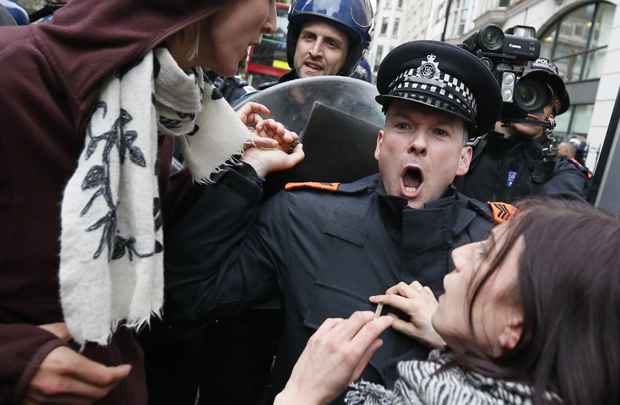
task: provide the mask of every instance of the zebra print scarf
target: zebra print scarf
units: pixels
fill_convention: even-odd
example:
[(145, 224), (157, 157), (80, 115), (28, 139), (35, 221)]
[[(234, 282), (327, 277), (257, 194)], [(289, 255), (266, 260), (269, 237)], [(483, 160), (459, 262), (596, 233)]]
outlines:
[[(351, 390), (347, 393), (345, 401), (348, 405), (445, 405), (457, 404), (480, 405), (525, 405), (532, 404), (533, 391), (531, 387), (524, 384), (494, 379), (453, 367), (438, 371), (453, 358), (449, 352), (440, 350), (434, 350), (426, 361), (404, 361), (397, 364), (399, 377), (391, 391), (380, 385), (363, 381), (353, 385)], [(555, 395), (546, 393), (550, 403), (561, 403), (560, 399)]]

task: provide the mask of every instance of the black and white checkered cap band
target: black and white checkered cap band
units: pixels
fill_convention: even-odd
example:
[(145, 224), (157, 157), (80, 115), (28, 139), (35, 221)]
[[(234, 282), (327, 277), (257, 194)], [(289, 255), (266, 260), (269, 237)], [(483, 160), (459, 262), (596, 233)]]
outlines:
[[(427, 95), (429, 100), (435, 100), (431, 104), (442, 104), (444, 109), (448, 109), (465, 116), (475, 121), (477, 114), (477, 104), (474, 95), (466, 85), (458, 78), (446, 73), (440, 73), (438, 79), (430, 79), (419, 76), (415, 67), (402, 72), (394, 79), (390, 85), (388, 94), (402, 96), (406, 98), (417, 99), (421, 97), (421, 93)], [(418, 93), (418, 97), (413, 95)]]

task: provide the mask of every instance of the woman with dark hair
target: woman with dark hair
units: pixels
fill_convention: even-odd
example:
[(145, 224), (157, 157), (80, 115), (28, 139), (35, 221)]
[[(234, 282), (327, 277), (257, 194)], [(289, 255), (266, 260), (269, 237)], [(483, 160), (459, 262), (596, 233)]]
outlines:
[[(55, 14), (53, 21), (24, 27), (0, 27), (0, 153), (0, 403), (15, 403), (110, 404), (147, 404), (142, 353), (133, 331), (148, 324), (152, 315), (160, 313), (163, 302), (163, 225), (172, 222), (170, 213), (183, 214), (168, 196), (179, 196), (167, 189), (174, 138), (179, 139), (193, 179), (203, 182), (253, 137), (243, 124), (266, 128), (288, 138), (295, 136), (269, 121), (258, 122), (257, 113), (269, 113), (263, 106), (246, 107), (239, 118), (204, 78), (202, 67), (224, 75), (233, 75), (249, 44), (257, 43), (262, 33), (275, 31), (275, 0), (72, 0)], [(278, 145), (272, 139), (261, 141), (260, 146)], [(300, 149), (290, 156), (304, 157)]]
[(277, 400), (278, 404), (323, 404), (334, 398), (354, 381), (381, 343), (377, 336), (389, 325), (436, 346), (448, 346), (431, 352), (428, 361), (404, 361), (399, 364), (399, 379), (392, 389), (364, 382), (357, 383), (347, 395), (347, 404), (553, 404), (620, 404), (620, 388), (617, 383), (620, 369), (620, 220), (580, 203), (529, 200), (519, 204), (520, 210), (512, 220), (496, 227), (488, 240), (454, 249), (452, 256), (456, 269), (444, 278), (445, 292), (436, 303), (421, 286), (412, 285), (409, 294), (394, 290), (372, 300), (399, 308), (412, 317), (408, 329), (397, 319), (385, 316), (374, 319), (372, 314), (357, 313), (347, 320), (328, 320), (311, 340), (299, 360), (286, 387)]

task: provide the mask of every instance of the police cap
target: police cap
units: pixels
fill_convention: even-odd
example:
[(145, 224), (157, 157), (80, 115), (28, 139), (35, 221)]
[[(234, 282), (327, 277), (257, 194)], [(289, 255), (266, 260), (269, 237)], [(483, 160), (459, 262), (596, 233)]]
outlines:
[(421, 104), (462, 118), (472, 130), (480, 134), (488, 132), (493, 128), (500, 115), (502, 102), (499, 85), (490, 70), (475, 56), (466, 50), (451, 44), (435, 41), (410, 41), (397, 47), (386, 56), (380, 66), (377, 78), (378, 95), (375, 100), (385, 107), (393, 100), (404, 100)]

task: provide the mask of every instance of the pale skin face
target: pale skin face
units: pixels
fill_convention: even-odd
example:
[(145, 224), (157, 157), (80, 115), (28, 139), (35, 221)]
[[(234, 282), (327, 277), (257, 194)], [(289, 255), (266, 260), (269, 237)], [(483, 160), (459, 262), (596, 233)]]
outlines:
[(521, 236), (510, 250), (502, 263), (481, 288), (474, 304), (472, 315), (474, 335), (473, 336), (468, 322), (473, 290), (472, 285), (478, 284), (489, 269), (489, 264), (503, 242), (507, 224), (502, 224), (494, 229), (491, 237), (484, 241), (465, 245), (454, 250), (452, 256), (456, 268), (444, 278), (445, 293), (439, 299), (438, 307), (432, 317), (433, 328), (453, 350), (457, 351), (474, 346), (493, 357), (498, 357), (507, 350), (513, 349), (521, 338), (523, 317), (522, 309), (516, 302), (514, 288), (518, 272), (518, 260), (525, 247), (525, 242)]
[(294, 67), (300, 78), (327, 75), (336, 75), (342, 68), (346, 61), (349, 44), (349, 38), (345, 33), (328, 23), (320, 21), (310, 21), (304, 25), (297, 42), (294, 58)]
[[(275, 0), (234, 0), (219, 8), (211, 15), (199, 23), (186, 29), (173, 37), (168, 42), (168, 47), (180, 67), (185, 69), (196, 66), (200, 66), (210, 69), (223, 76), (231, 76), (237, 73), (239, 63), (245, 56), (248, 46), (258, 44), (262, 33), (273, 33), (276, 29), (276, 13)], [(188, 61), (195, 43), (196, 35), (200, 36), (197, 56)]]
[(439, 199), (456, 177), (467, 173), (472, 155), (472, 148), (464, 145), (464, 123), (460, 118), (422, 106), (416, 103), (401, 101), (392, 101), (387, 112), (385, 129), (379, 132), (374, 156), (378, 160), (380, 173), (387, 194), (407, 199), (409, 208), (422, 208), (426, 203)]

